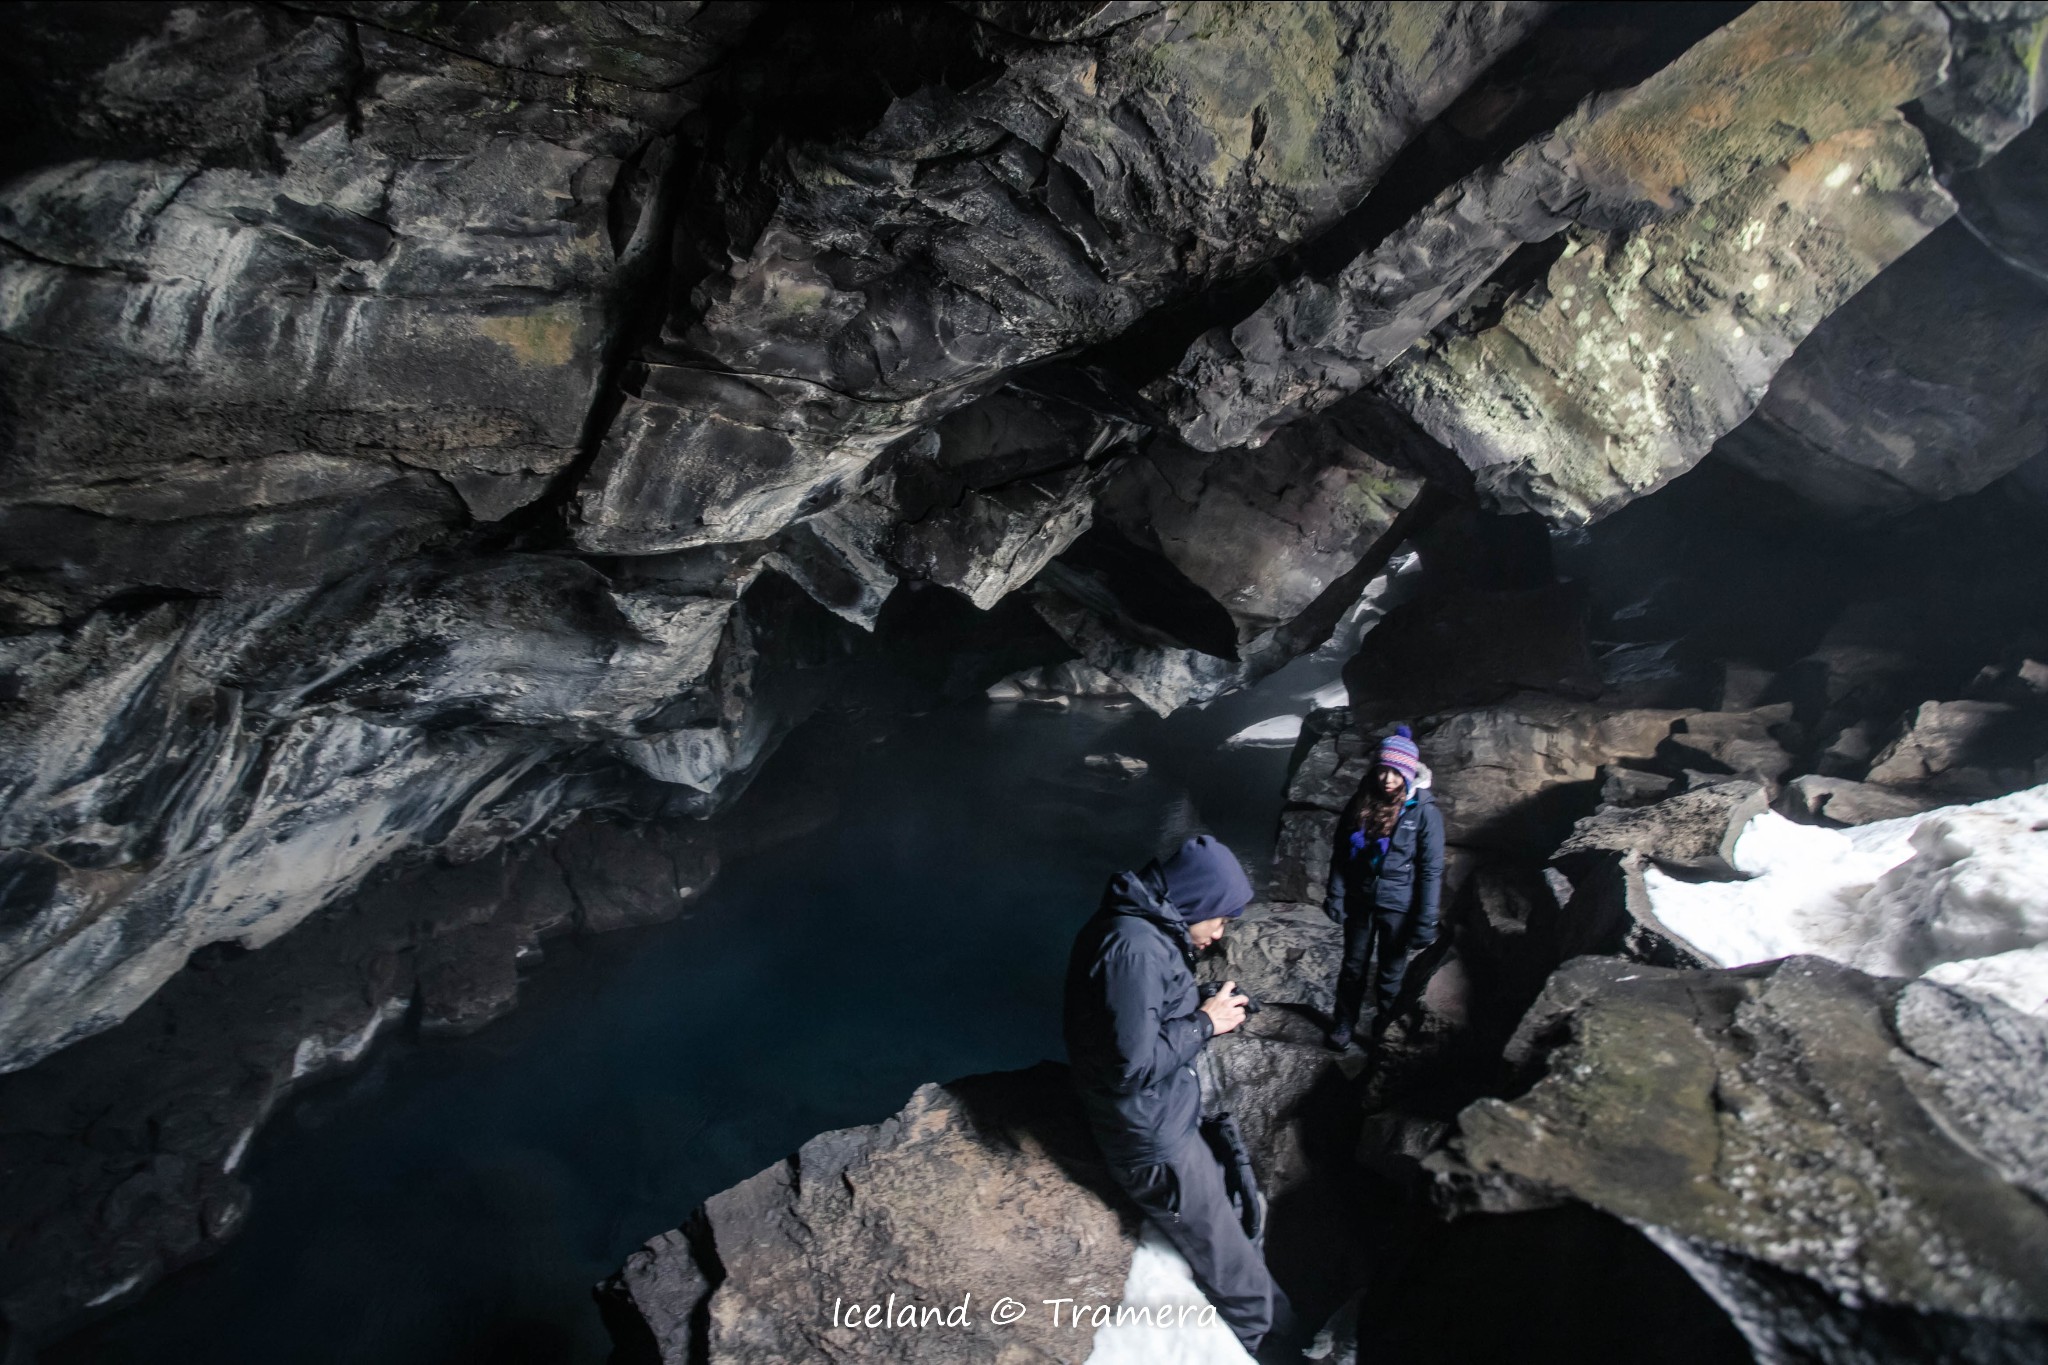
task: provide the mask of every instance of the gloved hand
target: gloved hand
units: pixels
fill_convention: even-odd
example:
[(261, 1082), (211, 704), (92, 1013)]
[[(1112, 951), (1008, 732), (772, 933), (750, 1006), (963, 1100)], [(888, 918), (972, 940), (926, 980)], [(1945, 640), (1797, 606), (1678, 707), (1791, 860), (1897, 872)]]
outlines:
[(1344, 925), (1346, 918), (1344, 912), (1338, 910), (1332, 902), (1326, 899), (1322, 908), (1325, 915), (1334, 924), (1340, 927)]
[(1418, 925), (1410, 946), (1410, 953), (1419, 954), (1433, 947), (1439, 937), (1439, 925)]

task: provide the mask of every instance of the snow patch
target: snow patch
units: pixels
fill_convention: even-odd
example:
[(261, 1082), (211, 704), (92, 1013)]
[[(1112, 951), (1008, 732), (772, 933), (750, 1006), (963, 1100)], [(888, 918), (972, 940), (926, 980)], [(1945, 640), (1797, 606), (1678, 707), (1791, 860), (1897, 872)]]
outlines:
[(242, 1130), (223, 1161), (221, 1168), (224, 1174), (233, 1174), (245, 1156), (257, 1129), (257, 1125), (253, 1123)]
[(351, 1065), (360, 1059), (385, 1026), (402, 1018), (409, 1004), (405, 997), (391, 997), (357, 1030), (335, 1037), (317, 1033), (302, 1038), (294, 1051), (291, 1079), (296, 1082), (332, 1069)]
[[(1087, 1365), (1249, 1365), (1252, 1359), (1229, 1329), (1209, 1306), (1209, 1302), (1195, 1282), (1184, 1259), (1163, 1234), (1147, 1222), (1134, 1253), (1122, 1304), (1150, 1310), (1149, 1320), (1096, 1327)], [(1179, 1308), (1195, 1309), (1182, 1315)]]
[(112, 1302), (137, 1286), (143, 1278), (143, 1272), (137, 1272), (114, 1285), (88, 1301), (85, 1306), (90, 1308), (103, 1306)]
[(1750, 881), (1685, 884), (1652, 869), (1645, 874), (1653, 910), (1658, 920), (1725, 967), (1805, 953), (1820, 955), (1878, 975), (1920, 977), (1992, 997), (2033, 1014), (2048, 1015), (2048, 785), (1997, 798), (1842, 830), (1799, 825), (1769, 811), (1752, 819), (1735, 845), (1733, 863)]
[(1302, 717), (1297, 715), (1282, 715), (1258, 722), (1231, 735), (1225, 742), (1228, 747), (1267, 747), (1292, 746), (1300, 735), (1303, 723)]
[(1339, 680), (1327, 684), (1308, 694), (1306, 698), (1314, 709), (1325, 710), (1340, 708), (1349, 706), (1349, 696), (1347, 686)]

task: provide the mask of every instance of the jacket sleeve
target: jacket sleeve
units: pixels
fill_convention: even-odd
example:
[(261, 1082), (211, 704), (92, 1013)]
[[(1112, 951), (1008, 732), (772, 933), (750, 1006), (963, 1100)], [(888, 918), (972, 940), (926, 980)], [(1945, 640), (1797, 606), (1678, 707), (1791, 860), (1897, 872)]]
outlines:
[(1434, 941), (1439, 927), (1441, 888), (1445, 869), (1444, 828), (1441, 813), (1432, 801), (1424, 804), (1418, 837), (1417, 863), (1419, 877), (1417, 891), (1418, 918), (1416, 932), (1423, 941)]
[(1116, 1066), (1115, 1090), (1123, 1094), (1137, 1093), (1190, 1063), (1212, 1036), (1213, 1024), (1200, 1010), (1177, 1017), (1166, 1017), (1159, 968), (1127, 951), (1107, 954), (1099, 967), (1105, 999), (1113, 1021), (1113, 1044)]
[(1324, 910), (1327, 916), (1340, 924), (1345, 917), (1346, 879), (1345, 853), (1348, 847), (1345, 828), (1341, 820), (1332, 838), (1332, 851), (1328, 870), (1327, 887), (1324, 900)]

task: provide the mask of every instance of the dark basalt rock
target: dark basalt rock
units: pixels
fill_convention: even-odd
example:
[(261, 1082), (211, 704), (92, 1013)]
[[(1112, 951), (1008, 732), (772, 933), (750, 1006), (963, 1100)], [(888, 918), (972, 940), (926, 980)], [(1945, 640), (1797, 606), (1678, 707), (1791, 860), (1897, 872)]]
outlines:
[[(1026, 1303), (1058, 1294), (1095, 1303), (1118, 1302), (1136, 1234), (1132, 1217), (1096, 1155), (1064, 1068), (1047, 1064), (1031, 1070), (921, 1087), (901, 1113), (879, 1124), (821, 1135), (792, 1157), (708, 1201), (689, 1227), (653, 1240), (598, 1290), (627, 1358), (691, 1365), (728, 1361), (783, 1361), (823, 1356), (876, 1361), (994, 1361), (1025, 1350), (1047, 1360), (1081, 1360), (1091, 1337), (1033, 1311), (1011, 1326), (991, 1325), (987, 1315), (1004, 1293), (1027, 1289)], [(834, 1309), (895, 1304), (940, 1310), (934, 1326), (869, 1330), (835, 1321)], [(943, 1314), (966, 1302), (965, 1322), (946, 1326)]]
[(755, 633), (730, 584), (703, 596), (660, 583), (618, 588), (586, 564), (552, 557), (514, 556), (365, 576), (322, 592), (255, 600), (172, 602), (135, 613), (102, 613), (68, 637), (51, 629), (0, 641), (21, 691), (1, 722), (11, 738), (0, 757), (6, 839), (45, 873), (15, 885), (16, 915), (2, 937), (9, 987), (0, 1018), (6, 1064), (17, 1067), (124, 1015), (180, 967), (188, 951), (223, 938), (258, 947), (357, 885), (385, 859), (423, 845), (474, 858), (548, 820), (567, 791), (562, 759), (576, 743), (605, 745), (620, 758), (703, 799), (754, 766), (787, 722), (767, 688), (754, 700)]
[(578, 541), (587, 549), (640, 552), (764, 535), (849, 483), (894, 440), (987, 392), (1016, 368), (1113, 337), (1160, 303), (1256, 265), (1332, 223), (1370, 187), (1413, 133), (1544, 15), (1547, 6), (1452, 5), (1411, 8), (1346, 5), (1137, 12), (1113, 27), (1056, 25), (1066, 40), (999, 49), (1002, 73), (962, 94), (934, 88), (900, 98), (864, 135), (829, 144), (774, 149), (735, 195), (769, 206), (748, 236), (708, 259), (732, 261), (666, 329), (672, 346), (619, 416), (578, 496)]
[(1593, 852), (1635, 853), (1667, 868), (1731, 878), (1738, 876), (1733, 861), (1733, 847), (1751, 818), (1769, 809), (1768, 792), (1759, 782), (1735, 781), (1695, 787), (1642, 808), (1603, 811), (1578, 822), (1571, 836), (1557, 848), (1557, 859)]
[(1897, 736), (1876, 755), (1864, 776), (1867, 782), (1958, 802), (1982, 800), (2032, 785), (2036, 756), (2048, 756), (2048, 712), (1997, 702), (1959, 700), (1923, 703), (1901, 720)]
[(209, 591), (321, 581), (403, 555), (471, 520), (498, 521), (575, 460), (623, 315), (621, 295), (640, 284), (668, 210), (655, 192), (671, 154), (663, 135), (691, 105), (687, 85), (728, 39), (738, 13), (715, 6), (628, 29), (606, 15), (547, 5), (504, 7), (457, 22), (451, 38), (425, 5), (358, 6), (353, 18), (224, 5), (107, 17), (136, 30), (116, 62), (81, 71), (64, 14), (31, 6), (12, 19), (18, 61), (51, 57), (69, 84), (36, 74), (53, 141), (118, 148), (123, 160), (50, 160), (0, 195), (9, 287), (36, 301), (7, 326), (6, 406), (34, 419), (7, 424), (6, 564), (75, 604), (133, 584)]
[(1542, 1075), (1519, 1098), (1482, 1101), (1465, 1110), (1449, 1152), (1429, 1159), (1447, 1200), (1460, 1208), (1523, 1209), (1572, 1199), (1618, 1215), (1645, 1231), (1720, 1301), (1760, 1358), (1857, 1362), (1941, 1358), (1994, 1361), (2030, 1359), (2048, 1343), (2048, 1215), (2030, 1191), (2039, 1187), (2035, 1145), (2015, 1135), (2039, 1129), (2037, 1076), (2044, 1043), (2040, 1021), (1927, 984), (1884, 982), (1818, 959), (1798, 958), (1732, 971), (1672, 971), (1596, 957), (1569, 964), (1556, 975), (1508, 1048), (1508, 1060)]
[[(1977, 240), (1964, 222), (1952, 220), (1900, 259), (1803, 341), (1753, 415), (1716, 448), (1716, 454), (1763, 478), (1788, 485), (1809, 501), (1839, 516), (1896, 515), (1926, 502), (1976, 492), (2042, 452), (2040, 433), (2048, 421), (2034, 376), (2047, 362), (2037, 321), (2048, 306), (2048, 279), (2016, 270)], [(2015, 145), (2000, 157), (2028, 155), (2028, 146)], [(2048, 132), (2035, 132), (2027, 141), (2048, 141)]]
[(1781, 802), (1786, 813), (1817, 823), (1851, 826), (1904, 817), (1936, 808), (1942, 803), (1936, 798), (1918, 797), (1885, 787), (1822, 774), (1808, 774), (1789, 783)]
[(1598, 696), (1605, 688), (1587, 639), (1585, 594), (1577, 585), (1554, 584), (1518, 590), (1456, 592), (1430, 596), (1392, 610), (1370, 634), (1345, 669), (1345, 683), (1354, 698), (1367, 699), (1376, 707), (1436, 711), (1494, 701), (1524, 690), (1587, 698)]

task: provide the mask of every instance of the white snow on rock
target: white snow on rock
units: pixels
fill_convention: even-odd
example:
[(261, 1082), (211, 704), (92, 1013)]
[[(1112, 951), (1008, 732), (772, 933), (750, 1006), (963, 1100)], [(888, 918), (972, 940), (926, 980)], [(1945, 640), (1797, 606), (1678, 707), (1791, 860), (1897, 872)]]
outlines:
[(1842, 830), (1799, 825), (1769, 811), (1752, 819), (1735, 846), (1733, 862), (1750, 880), (1687, 884), (1650, 869), (1645, 876), (1657, 919), (1721, 965), (1734, 966), (1801, 953), (1818, 954), (1879, 975), (1919, 976), (1995, 998), (2029, 1013), (2048, 1015), (2048, 785), (1990, 800)]
[(1282, 715), (1258, 722), (1231, 735), (1225, 742), (1230, 747), (1254, 746), (1258, 747), (1291, 746), (1299, 738), (1304, 718), (1297, 715)]
[(1150, 1222), (1146, 1223), (1134, 1254), (1122, 1304), (1125, 1321), (1095, 1327), (1092, 1351), (1084, 1365), (1251, 1365), (1252, 1359), (1195, 1284), (1185, 1259)]
[(1349, 706), (1348, 689), (1341, 679), (1322, 686), (1308, 694), (1306, 698), (1315, 709), (1325, 710)]

